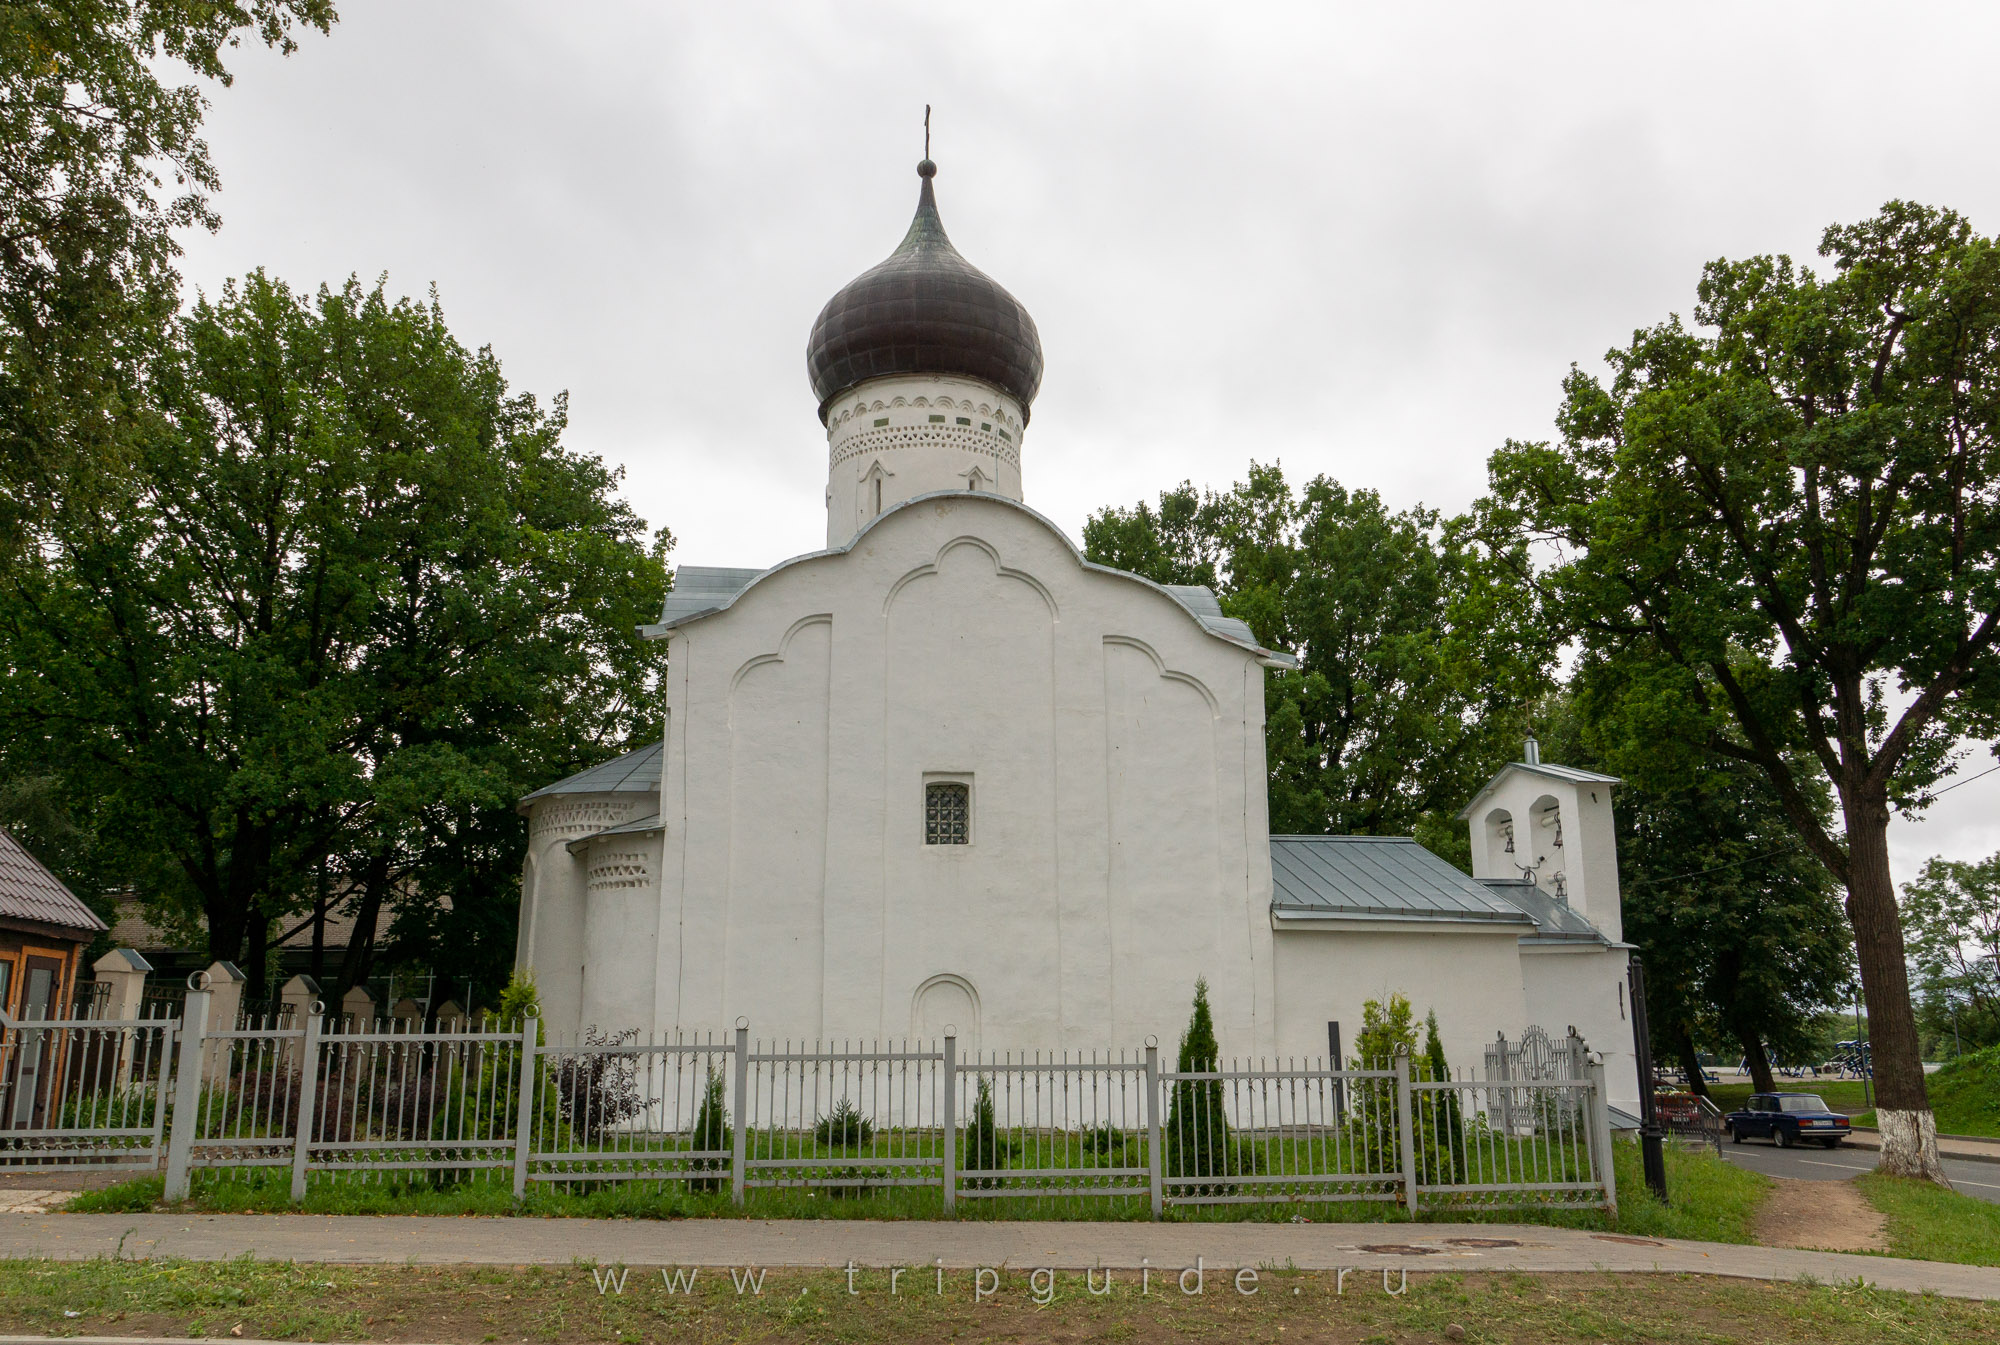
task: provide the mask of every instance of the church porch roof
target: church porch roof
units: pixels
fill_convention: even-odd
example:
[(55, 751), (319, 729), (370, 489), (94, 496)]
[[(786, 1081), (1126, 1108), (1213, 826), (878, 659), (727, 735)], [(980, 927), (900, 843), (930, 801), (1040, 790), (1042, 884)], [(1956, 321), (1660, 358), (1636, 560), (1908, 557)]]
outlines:
[(1480, 922), (1498, 925), (1530, 925), (1533, 919), (1517, 904), (1504, 899), (1408, 837), (1273, 835), (1270, 842), (1273, 877), (1272, 914), (1279, 919), (1439, 922)]
[(587, 794), (657, 793), (660, 787), (663, 743), (653, 742), (548, 785), (525, 796), (520, 802), (523, 807), (539, 799), (556, 795)]
[(1582, 914), (1535, 883), (1523, 878), (1490, 878), (1479, 880), (1482, 885), (1519, 908), (1533, 920), (1536, 927), (1533, 933), (1522, 935), (1522, 943), (1580, 943), (1608, 947), (1610, 941)]

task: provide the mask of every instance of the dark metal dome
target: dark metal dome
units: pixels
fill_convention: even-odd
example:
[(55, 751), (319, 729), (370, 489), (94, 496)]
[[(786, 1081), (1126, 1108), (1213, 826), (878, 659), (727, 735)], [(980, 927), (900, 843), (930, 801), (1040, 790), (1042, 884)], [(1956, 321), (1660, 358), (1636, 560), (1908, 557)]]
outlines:
[(904, 240), (887, 259), (855, 279), (829, 300), (814, 323), (808, 346), (809, 371), (822, 418), (836, 397), (868, 379), (897, 374), (960, 375), (992, 384), (1019, 400), (1025, 420), (1043, 374), (1043, 357), (1035, 324), (1024, 307), (997, 283), (966, 261), (951, 245), (938, 214), (931, 181), (936, 168), (927, 158), (918, 167), (922, 182), (917, 211)]

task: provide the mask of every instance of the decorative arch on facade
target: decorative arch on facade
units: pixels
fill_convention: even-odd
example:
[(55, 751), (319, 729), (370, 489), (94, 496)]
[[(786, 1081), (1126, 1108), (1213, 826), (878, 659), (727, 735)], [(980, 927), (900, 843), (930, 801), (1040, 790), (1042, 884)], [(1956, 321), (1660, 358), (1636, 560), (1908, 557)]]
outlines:
[(885, 596), (883, 610), (885, 616), (891, 612), (899, 595), (906, 586), (915, 580), (937, 574), (945, 557), (955, 548), (968, 547), (983, 553), (989, 560), (996, 576), (1021, 582), (1038, 594), (1046, 605), (1051, 620), (1059, 619), (1059, 608), (1054, 596), (1042, 582), (1030, 573), (1005, 565), (996, 547), (980, 538), (961, 535), (944, 543), (937, 552), (932, 562), (916, 567), (896, 580)]
[(832, 625), (831, 613), (817, 613), (800, 618), (791, 625), (781, 639), (777, 650), (754, 656), (744, 662), (732, 676), (730, 684), (731, 700), (733, 704), (735, 694), (743, 679), (756, 668), (769, 664), (783, 662), (791, 644), (801, 631), (815, 625)]
[(1104, 644), (1127, 647), (1136, 650), (1148, 658), (1161, 678), (1185, 684), (1195, 690), (1207, 705), (1212, 719), (1220, 715), (1219, 700), (1204, 683), (1191, 674), (1168, 668), (1160, 655), (1149, 643), (1135, 637), (1108, 635), (1104, 637)]
[(961, 1057), (977, 1048), (980, 1034), (981, 1007), (977, 989), (969, 979), (954, 973), (939, 973), (928, 978), (915, 989), (911, 1005), (911, 1034), (921, 1040), (941, 1038), (949, 1027), (957, 1038)]

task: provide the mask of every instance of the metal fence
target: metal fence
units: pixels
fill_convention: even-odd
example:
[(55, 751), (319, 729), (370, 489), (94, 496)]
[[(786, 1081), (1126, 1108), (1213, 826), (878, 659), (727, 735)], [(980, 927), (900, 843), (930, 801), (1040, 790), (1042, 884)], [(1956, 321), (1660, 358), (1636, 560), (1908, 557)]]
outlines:
[(63, 1166), (72, 1169), (128, 1169), (145, 1172), (157, 1168), (166, 1118), (167, 1086), (177, 1025), (164, 1019), (119, 1021), (88, 1018), (17, 1019), (0, 1010), (0, 1168)]
[(925, 1200), (927, 1208), (1003, 1215), (1029, 1201), (1155, 1217), (1176, 1206), (1384, 1202), (1408, 1208), (1616, 1207), (1602, 1068), (1573, 1036), (1564, 1049), (1577, 1078), (1432, 1078), (1405, 1053), (1362, 1069), (1327, 1060), (1232, 1061), (1190, 1071), (1164, 1069), (1157, 1050), (959, 1053), (957, 1042), (754, 1042), (746, 1025), (725, 1036), (599, 1034), (547, 1040), (536, 1020), (424, 1032), (418, 1023), (357, 1024), (321, 1013), (211, 1029), (209, 992), (190, 991), (179, 1021), (0, 1023), (0, 1076), (13, 1090), (0, 1117), (0, 1164), (155, 1167), (165, 1157), (167, 1197), (184, 1198), (196, 1171), (224, 1180), (283, 1183), (298, 1200), (313, 1182), (427, 1180), (577, 1188), (645, 1180), (722, 1198)]

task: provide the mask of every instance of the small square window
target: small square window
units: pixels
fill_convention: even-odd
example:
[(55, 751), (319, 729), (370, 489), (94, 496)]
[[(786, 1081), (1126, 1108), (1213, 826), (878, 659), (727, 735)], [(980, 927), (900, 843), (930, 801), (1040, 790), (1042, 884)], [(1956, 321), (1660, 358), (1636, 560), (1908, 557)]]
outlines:
[(932, 414), (928, 416), (928, 423), (941, 424), (946, 423), (946, 417), (941, 414)]
[(925, 845), (968, 845), (970, 838), (970, 786), (962, 781), (935, 781), (925, 785), (924, 835)]
[(968, 426), (972, 423), (970, 417), (955, 417), (955, 423), (961, 426)]
[(889, 417), (880, 417), (873, 420), (873, 427), (886, 427), (889, 423)]

